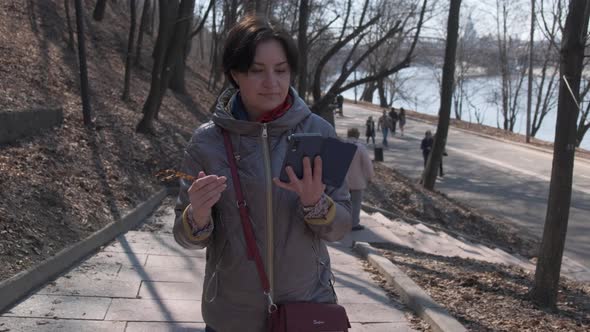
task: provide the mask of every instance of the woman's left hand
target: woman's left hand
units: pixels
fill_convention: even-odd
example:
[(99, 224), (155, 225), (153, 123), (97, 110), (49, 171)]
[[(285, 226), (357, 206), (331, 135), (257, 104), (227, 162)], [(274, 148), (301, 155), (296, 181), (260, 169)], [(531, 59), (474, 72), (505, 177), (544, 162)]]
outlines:
[(290, 165), (285, 168), (290, 181), (289, 183), (282, 182), (278, 178), (274, 178), (273, 181), (276, 185), (284, 189), (297, 193), (303, 206), (314, 206), (320, 199), (324, 192), (326, 187), (322, 180), (322, 161), (320, 156), (316, 156), (314, 162), (313, 173), (312, 171), (311, 162), (309, 157), (303, 157), (303, 179), (298, 179)]

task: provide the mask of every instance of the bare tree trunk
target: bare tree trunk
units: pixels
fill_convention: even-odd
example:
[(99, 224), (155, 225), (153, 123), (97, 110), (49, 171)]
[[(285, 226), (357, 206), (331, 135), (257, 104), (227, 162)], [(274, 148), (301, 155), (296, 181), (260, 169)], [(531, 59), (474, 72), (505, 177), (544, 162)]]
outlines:
[(578, 104), (581, 72), (583, 68), (584, 51), (590, 11), (590, 4), (585, 0), (571, 0), (569, 4), (569, 12), (566, 19), (560, 55), (560, 72), (561, 76), (558, 103), (558, 109), (554, 147), (554, 155), (546, 218), (539, 257), (535, 274), (535, 282), (531, 294), (534, 301), (542, 307), (554, 308), (556, 304), (562, 259), (567, 229), (571, 199), (572, 185), (576, 138), (576, 125), (579, 109)]
[(143, 107), (143, 118), (136, 127), (136, 131), (140, 133), (153, 133), (153, 121), (156, 116), (157, 111), (160, 107), (164, 93), (168, 84), (168, 82), (163, 74), (166, 73), (164, 68), (168, 46), (170, 42), (170, 38), (178, 12), (178, 1), (159, 0), (160, 15), (158, 36), (154, 53), (154, 61), (152, 71), (150, 90)]
[(590, 122), (586, 123), (587, 117), (587, 112), (584, 117), (581, 118), (580, 123), (576, 131), (576, 147), (579, 147), (585, 135), (588, 131), (590, 128)]
[[(189, 52), (190, 48), (191, 39), (188, 39), (188, 33), (185, 44), (181, 52), (180, 56), (177, 57), (173, 68), (172, 75), (170, 80), (169, 87), (174, 92), (182, 94), (186, 94), (185, 76), (186, 68), (186, 59)], [(190, 0), (194, 2), (196, 0)]]
[(377, 87), (380, 100), (380, 107), (387, 108), (388, 106), (388, 102), (386, 93), (385, 89), (384, 78), (377, 80)]
[(443, 70), (441, 100), (437, 130), (432, 148), (423, 175), (423, 184), (425, 189), (433, 190), (439, 167), (442, 160), (442, 155), (445, 148), (447, 138), (450, 119), (454, 81), (455, 63), (458, 36), (459, 18), (461, 0), (451, 0), (448, 19), (447, 32), (447, 37)]
[(250, 3), (249, 10), (251, 11), (255, 11), (256, 14), (263, 16), (268, 16), (270, 11), (270, 0), (251, 0)]
[(209, 76), (208, 87), (209, 91), (215, 89), (217, 83), (215, 79), (216, 73), (218, 70), (217, 66), (218, 62), (218, 56), (217, 52), (218, 48), (218, 38), (219, 40), (217, 29), (217, 18), (216, 9), (217, 7), (215, 3), (212, 9), (213, 13), (212, 20), (212, 32), (211, 30), (212, 38), (212, 44), (210, 58), (210, 62), (211, 66)]
[(508, 130), (509, 126), (508, 122), (509, 106), (509, 84), (510, 76), (508, 67), (507, 40), (507, 11), (505, 1), (500, 4), (500, 0), (497, 0), (497, 26), (500, 67), (501, 71), (501, 110), (503, 117), (503, 129)]
[(299, 8), (299, 20), (298, 43), (300, 58), (298, 78), (298, 87), (299, 95), (306, 101), (307, 83), (307, 71), (308, 49), (307, 34), (309, 15), (309, 0), (301, 0)]
[(148, 35), (153, 37), (153, 33), (156, 22), (157, 17), (156, 13), (158, 12), (158, 1), (154, 1), (150, 11), (148, 20), (147, 33)]
[(84, 15), (82, 3), (82, 0), (75, 0), (75, 6), (78, 43), (78, 51), (80, 71), (80, 78), (81, 94), (83, 110), (83, 117), (84, 125), (88, 127), (92, 127), (93, 123), (91, 112), (88, 78), (85, 46), (84, 25)]
[(149, 21), (149, 14), (151, 5), (150, 4), (151, 0), (144, 0), (144, 1), (138, 34), (138, 38), (136, 48), (134, 65), (137, 67), (139, 66), (141, 57), (141, 51), (143, 40), (143, 36)]
[(70, 0), (64, 0), (64, 5), (69, 37), (68, 46), (72, 52), (75, 52), (75, 46), (73, 28), (72, 28), (70, 12), (70, 6), (69, 4)]
[(531, 121), (532, 99), (533, 75), (534, 46), (534, 35), (535, 13), (535, 0), (531, 0), (531, 24), (530, 31), (529, 54), (528, 82), (527, 101), (526, 128), (526, 143), (530, 143), (531, 129)]
[(362, 94), (361, 95), (360, 100), (367, 102), (372, 103), (373, 101), (374, 92), (376, 91), (377, 87), (375, 83), (376, 82), (368, 82), (365, 86)]
[(97, 0), (97, 2), (94, 10), (93, 15), (94, 20), (98, 21), (102, 21), (103, 17), (104, 19), (104, 14), (106, 9), (106, 5), (107, 1), (105, 0)]
[(128, 46), (127, 50), (125, 70), (124, 87), (122, 96), (122, 100), (127, 101), (129, 100), (130, 85), (131, 71), (131, 64), (133, 56), (133, 48), (135, 31), (136, 19), (136, 0), (130, 0), (130, 13), (131, 11), (130, 20), (130, 26), (128, 40)]

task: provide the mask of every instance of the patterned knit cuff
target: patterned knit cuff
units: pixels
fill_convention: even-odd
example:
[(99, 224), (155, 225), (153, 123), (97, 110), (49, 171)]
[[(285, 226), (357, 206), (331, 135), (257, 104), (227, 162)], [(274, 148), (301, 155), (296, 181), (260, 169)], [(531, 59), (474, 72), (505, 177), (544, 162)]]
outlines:
[(331, 203), (326, 194), (322, 194), (320, 200), (313, 206), (307, 207), (303, 206), (304, 218), (307, 219), (324, 219), (327, 215), (331, 205)]
[(194, 241), (200, 241), (205, 239), (209, 237), (214, 229), (214, 224), (210, 216), (209, 221), (204, 227), (200, 228), (198, 226), (193, 219), (192, 208), (190, 204), (185, 208), (182, 216), (186, 231), (190, 235), (190, 239)]

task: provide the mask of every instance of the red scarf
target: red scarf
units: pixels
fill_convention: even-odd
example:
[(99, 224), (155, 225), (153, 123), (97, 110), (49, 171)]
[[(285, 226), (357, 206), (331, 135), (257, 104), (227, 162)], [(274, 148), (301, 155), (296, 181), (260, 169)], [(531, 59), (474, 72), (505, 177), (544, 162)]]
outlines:
[(290, 108), (292, 104), (290, 95), (288, 94), (283, 103), (278, 106), (274, 109), (265, 113), (258, 117), (256, 121), (261, 123), (265, 123), (273, 121), (279, 118), (285, 114)]

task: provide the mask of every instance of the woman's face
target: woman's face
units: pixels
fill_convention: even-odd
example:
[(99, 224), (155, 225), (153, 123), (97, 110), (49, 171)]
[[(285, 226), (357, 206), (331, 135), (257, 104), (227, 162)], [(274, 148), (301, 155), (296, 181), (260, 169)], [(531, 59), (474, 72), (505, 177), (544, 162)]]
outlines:
[(262, 114), (272, 110), (283, 103), (288, 94), (291, 77), (291, 72), (284, 49), (278, 40), (271, 39), (266, 41), (260, 42), (257, 46), (252, 66), (245, 72), (232, 71), (231, 73), (239, 88), (242, 100), (249, 114), (258, 117)]

